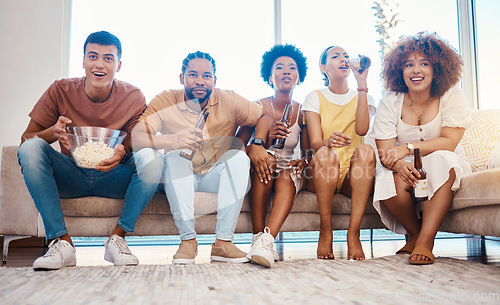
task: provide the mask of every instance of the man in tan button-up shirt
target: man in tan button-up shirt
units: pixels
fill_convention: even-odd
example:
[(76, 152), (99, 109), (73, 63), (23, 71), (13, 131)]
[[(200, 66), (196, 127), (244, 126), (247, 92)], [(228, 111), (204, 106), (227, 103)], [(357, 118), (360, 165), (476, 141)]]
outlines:
[[(164, 91), (153, 98), (134, 131), (133, 142), (135, 148), (150, 147), (164, 150), (165, 156), (164, 188), (182, 241), (177, 252), (173, 258), (173, 263), (184, 264), (194, 263), (197, 252), (197, 246), (194, 222), (194, 193), (198, 191), (218, 193), (216, 240), (212, 246), (211, 259), (226, 262), (246, 262), (246, 254), (238, 249), (232, 242), (235, 228), (244, 198), (249, 188), (249, 178), (250, 160), (244, 150), (234, 149), (236, 129), (240, 126), (256, 126), (263, 116), (261, 107), (231, 91), (214, 88), (216, 82), (215, 71), (215, 62), (208, 53), (198, 52), (189, 54), (184, 60), (179, 80), (185, 89)], [(252, 145), (253, 154), (267, 156), (265, 149), (258, 145)], [(195, 127), (199, 121), (203, 121), (203, 114), (206, 110), (208, 114), (205, 125), (202, 129)], [(266, 128), (257, 128), (257, 135), (264, 139), (267, 134)], [(182, 156), (181, 151), (190, 155), (194, 151), (191, 160)]]

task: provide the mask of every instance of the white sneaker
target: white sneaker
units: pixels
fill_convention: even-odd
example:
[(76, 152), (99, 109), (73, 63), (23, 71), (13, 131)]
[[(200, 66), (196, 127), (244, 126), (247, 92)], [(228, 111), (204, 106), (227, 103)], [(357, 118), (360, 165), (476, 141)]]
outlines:
[(48, 250), (44, 255), (36, 259), (33, 264), (33, 268), (36, 270), (50, 270), (59, 269), (65, 267), (71, 267), (76, 266), (76, 250), (71, 244), (64, 240), (57, 238), (52, 241), (49, 245)]
[(250, 257), (249, 258), (252, 262), (270, 268), (274, 265), (274, 257), (273, 253), (274, 245), (274, 237), (270, 233), (270, 229), (267, 227), (265, 227), (264, 232), (259, 233), (259, 235), (252, 246), (248, 253)]
[(113, 263), (116, 266), (134, 265), (138, 265), (139, 261), (137, 257), (133, 255), (128, 246), (124, 238), (114, 234), (106, 240), (104, 244), (105, 248), (105, 252), (104, 259), (109, 262)]
[[(261, 232), (260, 233), (252, 235), (252, 239), (251, 248), (247, 254), (247, 258), (250, 260), (252, 253), (252, 249), (256, 249), (254, 248), (252, 248), (256, 240), (259, 239), (262, 234), (264, 234), (265, 233)], [(279, 261), (279, 256), (274, 246), (272, 248), (273, 258), (275, 262)]]

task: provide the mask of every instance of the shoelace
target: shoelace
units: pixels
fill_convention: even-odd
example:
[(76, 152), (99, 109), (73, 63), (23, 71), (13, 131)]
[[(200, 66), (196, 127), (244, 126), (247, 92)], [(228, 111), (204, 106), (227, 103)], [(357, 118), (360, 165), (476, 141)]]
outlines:
[(51, 257), (57, 255), (60, 251), (59, 247), (61, 239), (57, 238), (58, 239), (55, 239), (50, 243), (48, 247), (48, 251), (42, 256), (44, 257)]
[(114, 244), (117, 247), (120, 254), (131, 254), (131, 252), (126, 243), (124, 239), (120, 238), (113, 238), (110, 242)]
[(259, 239), (263, 247), (267, 248), (270, 250), (274, 242), (274, 239), (270, 233), (270, 229), (267, 227), (265, 227), (264, 232), (264, 233)]

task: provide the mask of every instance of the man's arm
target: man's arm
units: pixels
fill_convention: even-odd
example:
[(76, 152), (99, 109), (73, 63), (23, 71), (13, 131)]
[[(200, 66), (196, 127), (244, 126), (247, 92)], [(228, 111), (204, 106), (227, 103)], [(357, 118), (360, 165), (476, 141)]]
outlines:
[(198, 128), (187, 128), (182, 130), (175, 134), (158, 135), (151, 129), (147, 123), (141, 120), (135, 126), (132, 131), (132, 142), (134, 151), (137, 151), (143, 148), (148, 147), (155, 149), (162, 149), (166, 152), (174, 150), (185, 149), (195, 150), (201, 149), (203, 143), (202, 130)]
[(66, 125), (72, 122), (69, 118), (60, 115), (56, 124), (48, 128), (46, 128), (39, 124), (35, 120), (31, 119), (26, 129), (23, 133), (21, 139), (21, 144), (28, 139), (35, 137), (38, 137), (44, 140), (50, 144), (56, 141), (60, 141), (68, 150), (69, 148), (69, 142), (67, 138)]

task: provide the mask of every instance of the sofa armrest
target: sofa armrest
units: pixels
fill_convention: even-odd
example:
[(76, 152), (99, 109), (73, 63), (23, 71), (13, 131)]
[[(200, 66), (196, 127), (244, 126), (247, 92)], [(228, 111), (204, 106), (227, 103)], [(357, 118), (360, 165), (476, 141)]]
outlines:
[(6, 146), (2, 148), (2, 156), (0, 182), (0, 235), (26, 235), (37, 236), (38, 212), (30, 195), (25, 184), (17, 158), (18, 146)]

